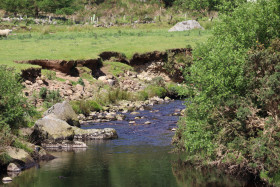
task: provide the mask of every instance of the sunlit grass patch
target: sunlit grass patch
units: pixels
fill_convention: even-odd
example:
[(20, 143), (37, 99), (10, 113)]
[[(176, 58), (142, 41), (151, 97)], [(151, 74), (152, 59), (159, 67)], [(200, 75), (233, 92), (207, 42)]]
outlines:
[(195, 47), (197, 43), (204, 42), (211, 34), (211, 32), (207, 30), (203, 31), (197, 30), (182, 32), (168, 32), (168, 28), (153, 29), (155, 28), (147, 29), (115, 28), (105, 29), (89, 28), (87, 27), (80, 30), (77, 27), (77, 31), (68, 31), (67, 27), (58, 27), (48, 26), (45, 31), (17, 33), (15, 35), (11, 35), (6, 39), (0, 40), (0, 55), (1, 57), (0, 64), (4, 64), (14, 66), (19, 69), (23, 69), (32, 65), (20, 64), (16, 64), (12, 61), (19, 60), (42, 59), (63, 59), (67, 60), (76, 59), (86, 59), (97, 58), (100, 53), (106, 51), (115, 51), (123, 53), (129, 58), (131, 58), (135, 52), (141, 53), (158, 50), (161, 51), (172, 48), (182, 48), (188, 45)]

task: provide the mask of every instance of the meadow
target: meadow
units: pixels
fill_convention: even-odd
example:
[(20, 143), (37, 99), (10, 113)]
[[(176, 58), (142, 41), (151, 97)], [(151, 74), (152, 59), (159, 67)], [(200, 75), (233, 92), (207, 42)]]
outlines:
[(173, 48), (195, 47), (199, 43), (206, 41), (211, 34), (211, 30), (196, 30), (181, 32), (168, 32), (168, 28), (165, 26), (152, 25), (141, 25), (136, 28), (128, 26), (105, 28), (95, 28), (89, 25), (76, 25), (68, 26), (64, 25), (52, 26), (32, 26), (31, 31), (18, 30), (6, 38), (2, 38), (0, 41), (0, 57), (1, 55), (0, 65), (6, 65), (15, 67), (17, 70), (22, 69), (32, 66), (25, 64), (17, 64), (13, 62), (16, 60), (45, 59), (63, 59), (67, 60), (74, 59), (86, 59), (97, 58), (100, 53), (106, 51), (116, 51), (125, 54), (127, 58), (131, 58), (135, 52), (142, 53), (156, 50), (161, 51)]

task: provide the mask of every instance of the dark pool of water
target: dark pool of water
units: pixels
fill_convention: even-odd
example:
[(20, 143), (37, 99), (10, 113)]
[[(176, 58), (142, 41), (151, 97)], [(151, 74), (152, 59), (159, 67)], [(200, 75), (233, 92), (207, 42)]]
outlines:
[[(249, 186), (248, 182), (231, 178), (215, 171), (200, 171), (188, 166), (184, 166), (180, 161), (183, 155), (179, 155), (168, 153), (172, 150), (171, 141), (174, 132), (169, 130), (175, 127), (179, 117), (177, 116), (169, 116), (177, 109), (181, 109), (185, 108), (182, 101), (175, 101), (170, 103), (161, 105), (154, 106), (151, 111), (139, 111), (140, 115), (146, 118), (137, 120), (135, 125), (129, 125), (129, 120), (134, 120), (134, 116), (129, 115), (125, 121), (120, 121), (97, 124), (89, 124), (83, 127), (84, 129), (93, 128), (100, 128), (111, 127), (117, 130), (119, 138), (115, 140), (103, 141), (87, 141), (88, 149), (78, 149), (66, 152), (50, 152), (58, 158), (49, 162), (41, 163), (36, 167), (30, 169), (23, 172), (17, 177), (8, 186), (30, 187), (35, 186), (42, 187), (47, 186), (51, 187), (62, 186), (76, 186), (80, 187), (87, 186), (102, 186), (125, 187), (141, 186), (145, 187), (154, 186), (217, 186)], [(143, 125), (147, 121), (151, 121), (150, 125)]]

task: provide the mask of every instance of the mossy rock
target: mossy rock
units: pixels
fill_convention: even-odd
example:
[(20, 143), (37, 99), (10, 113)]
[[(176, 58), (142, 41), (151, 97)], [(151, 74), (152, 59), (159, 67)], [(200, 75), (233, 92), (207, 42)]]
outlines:
[(65, 101), (61, 103), (58, 103), (54, 105), (45, 112), (44, 115), (45, 116), (52, 114), (56, 116), (56, 118), (67, 122), (69, 125), (74, 126), (80, 127), (80, 122), (79, 124), (78, 116), (75, 112), (70, 104), (66, 101)]

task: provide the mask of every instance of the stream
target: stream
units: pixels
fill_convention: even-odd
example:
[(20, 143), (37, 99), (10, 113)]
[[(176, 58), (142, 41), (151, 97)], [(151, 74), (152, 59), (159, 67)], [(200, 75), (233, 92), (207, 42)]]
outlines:
[[(78, 186), (82, 187), (87, 186), (101, 186), (126, 187), (141, 186), (145, 187), (154, 186), (167, 187), (187, 186), (256, 186), (249, 182), (235, 179), (213, 170), (197, 170), (191, 167), (183, 165), (180, 160), (184, 158), (184, 155), (169, 153), (172, 149), (171, 140), (174, 133), (170, 129), (174, 128), (179, 118), (178, 116), (172, 116), (175, 110), (185, 108), (183, 101), (176, 101), (155, 106), (150, 110), (138, 111), (140, 114), (135, 116), (143, 116), (145, 119), (134, 119), (135, 115), (126, 114), (127, 118), (123, 121), (116, 121), (103, 123), (89, 124), (83, 126), (84, 129), (95, 128), (104, 128), (109, 127), (114, 128), (118, 131), (119, 138), (115, 140), (99, 141), (87, 141), (88, 148), (63, 151), (51, 151), (50, 153), (58, 158), (48, 162), (42, 162), (37, 166), (22, 172), (19, 176), (14, 178), (13, 182), (3, 186), (9, 186), (30, 187), (35, 186), (41, 187)], [(135, 120), (135, 124), (129, 124), (130, 120)], [(152, 124), (143, 124), (149, 120)]]

